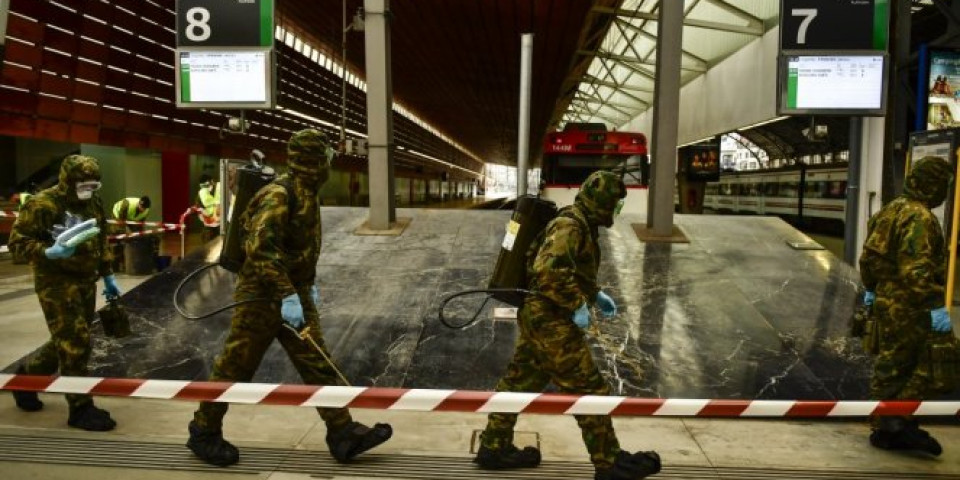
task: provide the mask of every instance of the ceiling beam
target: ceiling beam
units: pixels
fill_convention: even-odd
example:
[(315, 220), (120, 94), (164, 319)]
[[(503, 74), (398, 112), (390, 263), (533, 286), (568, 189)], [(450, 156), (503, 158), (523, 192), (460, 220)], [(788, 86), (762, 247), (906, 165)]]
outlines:
[[(703, 28), (722, 32), (737, 33), (758, 36), (762, 36), (764, 32), (763, 22), (730, 5), (725, 2), (717, 2), (720, 0), (711, 0), (711, 2), (726, 10), (731, 9), (748, 16), (754, 20), (748, 20), (748, 25), (744, 26), (696, 19), (685, 18), (683, 24), (690, 27)], [(593, 11), (600, 13), (611, 15), (615, 15), (621, 18), (629, 18), (646, 20), (651, 21), (658, 21), (658, 14), (645, 12), (599, 6), (594, 6)]]
[[(605, 51), (592, 52), (584, 50), (578, 50), (576, 54), (581, 55), (593, 56), (599, 58), (603, 58), (615, 61), (621, 64), (631, 64), (649, 66), (656, 66), (655, 62), (645, 60), (631, 56), (623, 55)], [(707, 69), (703, 66), (680, 65), (683, 70), (692, 71), (698, 73), (705, 73)]]
[(594, 76), (588, 74), (583, 77), (584, 81), (592, 83), (599, 86), (604, 86), (616, 89), (616, 90), (650, 94), (654, 93), (653, 89), (624, 85), (602, 80)]
[[(626, 21), (618, 19), (615, 23), (620, 29), (622, 35), (625, 39), (627, 37), (626, 33), (622, 30), (621, 26), (625, 27), (646, 38), (655, 42), (657, 41), (657, 37), (638, 26)], [(695, 55), (684, 49), (681, 49), (681, 54), (694, 62), (694, 64), (701, 68), (706, 69), (708, 65), (707, 61), (699, 56)], [(635, 54), (639, 57), (639, 55), (633, 47), (631, 41), (630, 45)]]
[[(636, 96), (636, 95), (621, 90), (620, 93), (640, 103), (644, 104), (649, 105), (649, 102)], [(610, 66), (606, 64), (607, 60), (601, 58), (600, 62), (603, 67), (609, 71), (610, 70)], [(647, 72), (637, 69), (639, 70), (634, 70), (634, 72), (644, 76), (648, 76)], [(637, 67), (631, 65), (624, 65), (624, 67), (632, 70)], [(612, 73), (611, 76), (612, 79)], [(652, 76), (649, 77), (652, 78)]]
[(586, 98), (575, 97), (575, 100), (579, 100), (586, 103), (598, 103), (604, 106), (608, 106), (626, 115), (634, 116), (638, 113), (629, 111), (631, 110), (638, 110), (637, 105), (629, 105), (621, 103), (609, 101), (610, 100), (602, 100)]

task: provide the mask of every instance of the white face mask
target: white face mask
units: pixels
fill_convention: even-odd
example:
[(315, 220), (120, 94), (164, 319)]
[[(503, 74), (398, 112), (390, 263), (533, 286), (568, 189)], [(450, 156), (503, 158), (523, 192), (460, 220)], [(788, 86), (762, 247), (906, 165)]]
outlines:
[(94, 192), (101, 188), (101, 183), (98, 181), (87, 181), (76, 183), (76, 190), (78, 199), (83, 200), (88, 200), (92, 198)]

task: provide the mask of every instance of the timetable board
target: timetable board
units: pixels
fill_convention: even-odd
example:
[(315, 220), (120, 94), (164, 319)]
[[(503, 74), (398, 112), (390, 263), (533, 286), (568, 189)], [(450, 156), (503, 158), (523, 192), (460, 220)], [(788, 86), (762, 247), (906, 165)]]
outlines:
[(271, 51), (267, 49), (225, 49), (221, 50), (199, 49), (178, 49), (177, 54), (177, 106), (183, 108), (272, 108), (274, 104), (273, 71)]
[(847, 54), (809, 54), (797, 55), (785, 54), (781, 57), (779, 113), (783, 115), (798, 114), (831, 114), (882, 115), (885, 109), (887, 58), (881, 53), (859, 55)]

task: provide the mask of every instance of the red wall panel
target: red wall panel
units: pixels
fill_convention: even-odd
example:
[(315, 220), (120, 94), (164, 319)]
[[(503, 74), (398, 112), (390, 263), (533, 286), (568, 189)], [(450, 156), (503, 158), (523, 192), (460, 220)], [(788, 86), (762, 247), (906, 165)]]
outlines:
[[(190, 206), (191, 188), (189, 181), (189, 154), (185, 152), (187, 146), (183, 145), (179, 152), (165, 150), (161, 155), (161, 173), (163, 186), (162, 211), (164, 212), (163, 221), (167, 223), (177, 223), (181, 214)], [(169, 145), (174, 150), (179, 145)]]

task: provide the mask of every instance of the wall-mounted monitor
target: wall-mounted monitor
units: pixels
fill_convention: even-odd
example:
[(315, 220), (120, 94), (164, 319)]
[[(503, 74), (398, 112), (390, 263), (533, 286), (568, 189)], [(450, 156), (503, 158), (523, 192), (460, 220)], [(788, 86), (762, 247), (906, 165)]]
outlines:
[(176, 105), (180, 108), (238, 109), (268, 109), (275, 107), (275, 71), (272, 51), (267, 49), (232, 48), (216, 49), (189, 49), (181, 48), (176, 51)]
[(885, 114), (888, 64), (886, 55), (881, 52), (813, 52), (793, 53), (784, 51), (780, 57), (778, 72), (778, 115), (842, 115), (881, 116)]
[(960, 126), (960, 52), (953, 50), (929, 50), (928, 74), (926, 78), (921, 80), (921, 84), (926, 83), (926, 129), (933, 130), (951, 128)]

